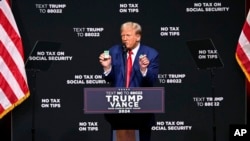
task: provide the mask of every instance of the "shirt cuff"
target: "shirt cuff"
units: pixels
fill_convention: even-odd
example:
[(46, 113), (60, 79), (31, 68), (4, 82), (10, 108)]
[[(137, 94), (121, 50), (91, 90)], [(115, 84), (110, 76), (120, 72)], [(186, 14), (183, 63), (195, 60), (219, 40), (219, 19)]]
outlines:
[(147, 68), (144, 72), (140, 70), (143, 77), (145, 77), (147, 73), (147, 69), (148, 70)]
[(102, 73), (106, 76), (111, 72), (112, 66), (111, 68), (103, 72), (105, 73)]

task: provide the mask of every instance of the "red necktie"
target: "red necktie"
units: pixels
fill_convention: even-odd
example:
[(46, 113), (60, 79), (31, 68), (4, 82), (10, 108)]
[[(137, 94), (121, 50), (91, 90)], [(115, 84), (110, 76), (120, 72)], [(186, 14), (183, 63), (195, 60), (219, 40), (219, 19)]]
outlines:
[(129, 55), (127, 59), (127, 63), (126, 78), (126, 88), (130, 87), (129, 86), (130, 78), (132, 70), (132, 55), (133, 53), (130, 49), (128, 53), (129, 53)]

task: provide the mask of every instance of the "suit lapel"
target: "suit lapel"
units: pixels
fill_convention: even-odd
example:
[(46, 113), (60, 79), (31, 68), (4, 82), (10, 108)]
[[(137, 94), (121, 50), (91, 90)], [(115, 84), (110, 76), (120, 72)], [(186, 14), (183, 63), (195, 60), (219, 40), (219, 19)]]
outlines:
[(133, 66), (132, 74), (131, 79), (134, 78), (135, 74), (136, 71), (139, 70), (140, 70), (139, 63), (139, 57), (142, 53), (143, 55), (143, 48), (144, 47), (140, 46), (138, 51), (135, 57), (134, 63)]
[(123, 52), (124, 53), (121, 53), (120, 57), (121, 57), (120, 61), (121, 59), (120, 65), (121, 63), (121, 69), (122, 77), (122, 81), (124, 79), (125, 81), (125, 77), (126, 73), (125, 75), (126, 71), (125, 72), (126, 68), (126, 58), (127, 54)]

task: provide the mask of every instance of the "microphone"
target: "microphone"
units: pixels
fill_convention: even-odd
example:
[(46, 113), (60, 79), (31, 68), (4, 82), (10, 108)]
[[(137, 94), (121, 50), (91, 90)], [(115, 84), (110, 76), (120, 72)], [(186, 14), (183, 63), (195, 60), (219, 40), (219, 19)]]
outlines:
[(127, 49), (125, 44), (122, 45), (123, 49), (123, 52), (126, 53), (127, 53)]
[[(122, 55), (123, 59), (124, 71), (124, 77), (126, 77), (127, 61), (127, 51), (128, 51), (125, 44), (123, 42), (122, 47), (123, 53), (122, 51), (123, 57)], [(126, 83), (126, 79), (124, 79), (124, 87)]]

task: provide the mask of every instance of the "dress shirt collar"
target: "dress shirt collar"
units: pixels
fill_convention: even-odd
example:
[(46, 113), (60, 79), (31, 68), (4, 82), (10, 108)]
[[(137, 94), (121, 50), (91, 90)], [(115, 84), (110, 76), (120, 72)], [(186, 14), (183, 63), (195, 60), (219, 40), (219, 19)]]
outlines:
[(140, 45), (140, 43), (138, 43), (138, 44), (133, 50), (132, 48), (133, 56), (135, 56), (136, 55), (139, 49)]

